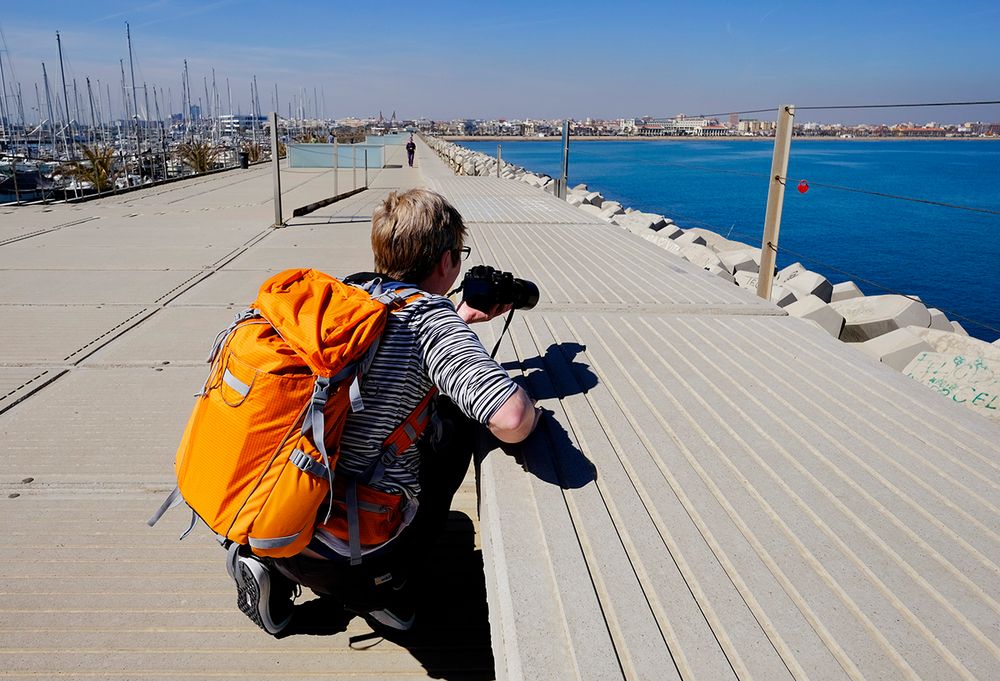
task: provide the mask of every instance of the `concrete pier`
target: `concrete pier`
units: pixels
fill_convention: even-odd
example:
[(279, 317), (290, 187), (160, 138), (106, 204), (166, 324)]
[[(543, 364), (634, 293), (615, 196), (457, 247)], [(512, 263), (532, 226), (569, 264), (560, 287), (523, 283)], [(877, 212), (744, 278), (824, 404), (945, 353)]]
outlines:
[[(8, 540), (0, 551), (0, 676), (12, 678), (396, 678), (619, 679), (992, 678), (1000, 658), (1000, 531), (1000, 427), (835, 339), (830, 333), (633, 233), (525, 183), (497, 177), (457, 177), (421, 140), (415, 168), (388, 168), (373, 178), (372, 189), (273, 229), (267, 171), (250, 169), (71, 206), (34, 207), (0, 214), (0, 308), (10, 335), (0, 354), (1, 509)], [(381, 642), (367, 650), (351, 650), (348, 639), (368, 632), (364, 624), (313, 608), (303, 611), (299, 634), (271, 640), (239, 613), (219, 550), (203, 527), (178, 544), (187, 518), (178, 510), (152, 530), (143, 523), (172, 484), (172, 460), (212, 339), (271, 271), (308, 265), (339, 275), (372, 267), (367, 243), (372, 206), (390, 189), (426, 186), (446, 194), (469, 222), (473, 253), (466, 265), (491, 264), (537, 282), (543, 296), (537, 309), (516, 316), (498, 357), (548, 412), (540, 431), (520, 448), (482, 443), (476, 474), (460, 494), (421, 615), (427, 624), (417, 639)], [(282, 181), (286, 211), (331, 195), (332, 171), (289, 171)], [(498, 321), (477, 329), (490, 348), (501, 328)]]

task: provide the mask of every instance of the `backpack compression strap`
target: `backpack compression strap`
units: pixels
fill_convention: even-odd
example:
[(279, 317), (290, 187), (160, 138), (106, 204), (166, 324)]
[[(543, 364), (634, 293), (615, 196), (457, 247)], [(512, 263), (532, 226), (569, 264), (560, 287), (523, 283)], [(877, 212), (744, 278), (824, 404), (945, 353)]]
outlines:
[(430, 421), (430, 405), (439, 392), (434, 386), (400, 425), (384, 440), (379, 456), (364, 473), (351, 479), (346, 486), (345, 498), (348, 526), (348, 537), (351, 565), (361, 564), (360, 526), (359, 507), (357, 486), (359, 482), (370, 484), (377, 482), (384, 476), (385, 470), (395, 459), (409, 449), (424, 433)]

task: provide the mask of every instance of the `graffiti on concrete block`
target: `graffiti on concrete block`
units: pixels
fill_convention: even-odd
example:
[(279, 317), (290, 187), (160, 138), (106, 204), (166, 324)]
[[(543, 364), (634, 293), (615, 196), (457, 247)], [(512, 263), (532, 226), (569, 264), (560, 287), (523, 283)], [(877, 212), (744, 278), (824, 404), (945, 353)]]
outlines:
[(995, 418), (1000, 412), (1000, 364), (981, 357), (931, 352), (922, 352), (910, 362), (904, 370), (904, 374), (916, 380), (955, 402), (972, 408), (984, 410)]

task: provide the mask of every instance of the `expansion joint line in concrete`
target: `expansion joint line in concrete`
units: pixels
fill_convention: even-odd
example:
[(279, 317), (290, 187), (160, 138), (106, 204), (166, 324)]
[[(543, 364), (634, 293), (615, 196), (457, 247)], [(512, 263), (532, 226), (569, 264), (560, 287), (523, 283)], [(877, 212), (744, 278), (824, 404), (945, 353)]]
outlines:
[(100, 219), (97, 215), (43, 229), (42, 229), (8, 238), (0, 241), (0, 246), (7, 245), (34, 237), (43, 235), (69, 227)]
[[(55, 370), (47, 369), (40, 373), (10, 391), (6, 394), (0, 397), (0, 415), (26, 399), (66, 373), (68, 369)], [(9, 398), (40, 380), (52, 371), (58, 371), (47, 380), (39, 383), (19, 397), (8, 404), (4, 405), (3, 401)]]
[[(48, 369), (26, 381), (6, 394), (0, 397), (0, 415), (63, 376), (76, 366), (102, 348), (144, 322), (166, 307), (170, 302), (210, 276), (268, 236), (271, 231), (269, 228), (248, 239), (243, 245), (235, 249), (212, 264), (209, 269), (194, 275), (153, 301), (156, 307), (144, 307), (134, 314), (101, 334), (63, 358), (63, 362), (69, 362), (69, 366), (60, 370), (48, 380), (41, 383), (9, 404), (3, 405), (3, 401), (37, 381), (53, 370)], [(60, 227), (66, 227), (76, 223), (68, 223)]]

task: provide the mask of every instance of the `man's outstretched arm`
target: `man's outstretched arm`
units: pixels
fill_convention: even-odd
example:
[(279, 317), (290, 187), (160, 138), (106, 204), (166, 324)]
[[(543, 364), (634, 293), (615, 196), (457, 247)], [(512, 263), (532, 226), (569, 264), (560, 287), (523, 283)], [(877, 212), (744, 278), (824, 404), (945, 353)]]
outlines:
[(533, 431), (537, 424), (541, 411), (537, 409), (525, 390), (520, 387), (500, 406), (489, 420), (489, 428), (493, 435), (503, 442), (508, 443), (518, 443), (526, 439)]

